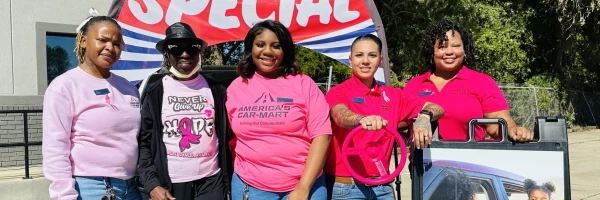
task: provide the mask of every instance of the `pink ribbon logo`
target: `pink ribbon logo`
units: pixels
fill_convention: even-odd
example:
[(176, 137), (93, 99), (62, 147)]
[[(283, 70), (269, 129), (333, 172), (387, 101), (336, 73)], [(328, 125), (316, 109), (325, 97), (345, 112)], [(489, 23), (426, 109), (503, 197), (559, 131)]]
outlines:
[(185, 118), (180, 121), (179, 126), (180, 129), (182, 133), (182, 138), (180, 141), (180, 149), (182, 152), (186, 149), (188, 149), (191, 147), (191, 143), (196, 144), (200, 143), (199, 138), (200, 140), (201, 136), (192, 134), (192, 123), (190, 119), (189, 118)]

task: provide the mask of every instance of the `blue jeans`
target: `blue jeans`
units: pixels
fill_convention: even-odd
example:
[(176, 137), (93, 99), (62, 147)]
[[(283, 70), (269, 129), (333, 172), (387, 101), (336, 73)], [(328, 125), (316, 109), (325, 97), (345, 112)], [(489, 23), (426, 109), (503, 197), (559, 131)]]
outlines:
[(353, 184), (347, 184), (335, 182), (333, 183), (327, 183), (333, 185), (331, 188), (331, 199), (334, 200), (395, 200), (393, 188), (390, 184), (373, 186), (367, 186), (363, 184), (355, 184), (353, 180)]
[[(285, 200), (288, 196), (291, 191), (287, 192), (271, 192), (258, 189), (249, 185), (248, 184), (247, 191), (245, 189), (246, 183), (243, 182), (235, 172), (232, 177), (231, 190), (231, 200), (244, 200), (243, 196), (247, 193), (249, 200)], [(318, 178), (313, 185), (310, 192), (309, 197), (310, 200), (327, 200), (327, 191), (326, 191), (324, 174)]]
[[(103, 177), (91, 177), (75, 176), (75, 189), (79, 192), (78, 200), (98, 200), (102, 198), (106, 193), (107, 189)], [(110, 184), (116, 195), (116, 200), (142, 200), (141, 195), (136, 185), (134, 177), (128, 180), (117, 179), (115, 178), (107, 178), (107, 180), (110, 180)]]

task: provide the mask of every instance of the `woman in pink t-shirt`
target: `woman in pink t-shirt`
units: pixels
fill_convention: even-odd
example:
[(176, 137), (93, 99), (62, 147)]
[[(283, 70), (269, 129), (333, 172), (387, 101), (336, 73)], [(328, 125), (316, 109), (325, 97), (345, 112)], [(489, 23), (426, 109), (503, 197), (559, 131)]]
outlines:
[[(406, 84), (404, 91), (440, 105), (445, 109), (445, 115), (439, 121), (439, 133), (442, 140), (466, 140), (468, 136), (468, 121), (473, 118), (503, 118), (508, 124), (508, 136), (514, 141), (530, 141), (533, 136), (528, 129), (518, 126), (510, 115), (508, 104), (499, 87), (490, 76), (473, 70), (469, 68), (475, 66), (475, 44), (472, 34), (457, 23), (447, 20), (443, 20), (429, 28), (425, 34), (421, 54), (430, 69), (425, 73), (412, 79)], [(488, 125), (484, 127), (476, 127), (476, 140), (485, 140), (486, 134), (494, 138), (499, 138), (498, 125)]]
[(231, 195), (232, 200), (253, 199), (326, 199), (325, 183), (322, 171), (331, 133), (331, 125), (329, 117), (329, 109), (323, 94), (311, 78), (301, 73), (300, 67), (295, 63), (295, 49), (290, 32), (279, 22), (268, 20), (256, 24), (249, 31), (244, 41), (244, 55), (238, 66), (239, 77), (229, 85), (226, 105), (232, 128), (236, 138), (232, 145), (235, 152), (234, 171)]

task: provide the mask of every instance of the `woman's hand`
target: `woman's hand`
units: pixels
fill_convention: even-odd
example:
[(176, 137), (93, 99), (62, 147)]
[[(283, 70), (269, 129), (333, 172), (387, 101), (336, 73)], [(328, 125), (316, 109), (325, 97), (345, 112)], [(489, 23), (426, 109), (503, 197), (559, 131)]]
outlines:
[(155, 187), (150, 193), (150, 196), (152, 200), (175, 200), (175, 198), (171, 196), (169, 192), (164, 188), (160, 186), (157, 186), (159, 187)]
[(416, 119), (413, 126), (413, 141), (415, 144), (417, 149), (420, 149), (425, 148), (431, 143), (432, 135), (431, 123), (430, 118), (428, 115), (420, 114)]
[(309, 194), (309, 190), (305, 189), (297, 188), (294, 190), (289, 194), (287, 199), (290, 200), (308, 200)]
[(384, 119), (380, 116), (375, 115), (371, 115), (371, 116), (364, 117), (359, 120), (360, 125), (361, 125), (364, 130), (375, 131), (381, 130), (383, 128), (388, 125), (388, 121)]
[(527, 128), (518, 126), (514, 126), (509, 128), (508, 129), (508, 137), (514, 141), (523, 142), (525, 142), (533, 140), (533, 133), (530, 132)]

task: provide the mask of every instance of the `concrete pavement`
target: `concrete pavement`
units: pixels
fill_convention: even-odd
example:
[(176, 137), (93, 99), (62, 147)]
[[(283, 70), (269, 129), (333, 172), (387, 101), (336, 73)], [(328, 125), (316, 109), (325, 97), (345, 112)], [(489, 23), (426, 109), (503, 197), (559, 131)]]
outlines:
[[(595, 130), (591, 131), (569, 133), (570, 170), (571, 178), (571, 191), (573, 200), (600, 200), (600, 130)], [(25, 200), (32, 199), (48, 199), (48, 187), (49, 181), (42, 177), (41, 166), (34, 166), (31, 170), (31, 175), (34, 179), (23, 180), (24, 172), (23, 168), (0, 168), (0, 199), (20, 199)], [(403, 183), (401, 186), (401, 199), (406, 200), (411, 200), (411, 195), (410, 178), (408, 172), (407, 166), (405, 166), (401, 176)]]
[[(573, 200), (600, 200), (600, 130), (594, 130), (590, 131), (569, 133), (569, 149), (571, 188), (571, 196)], [(411, 200), (411, 191), (410, 178), (408, 172), (407, 166), (405, 166), (402, 172), (401, 179), (403, 184), (401, 186), (401, 194), (400, 196), (402, 200)]]

